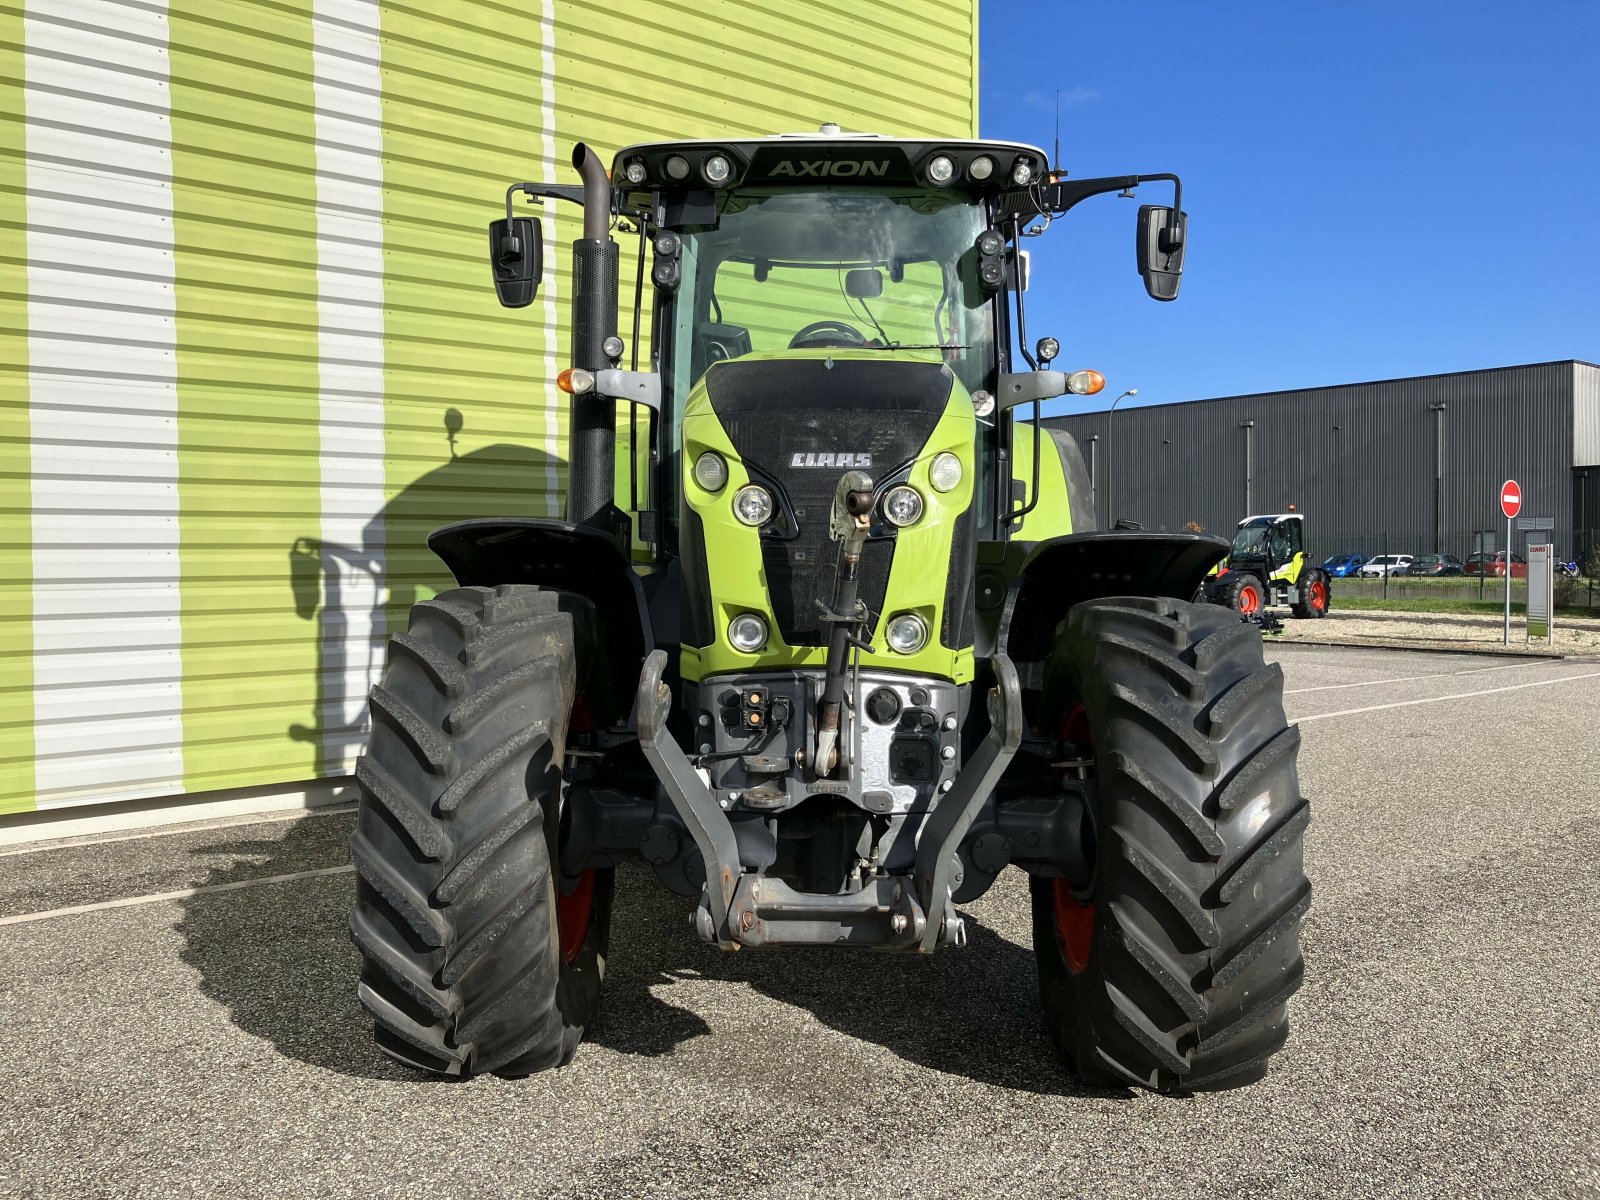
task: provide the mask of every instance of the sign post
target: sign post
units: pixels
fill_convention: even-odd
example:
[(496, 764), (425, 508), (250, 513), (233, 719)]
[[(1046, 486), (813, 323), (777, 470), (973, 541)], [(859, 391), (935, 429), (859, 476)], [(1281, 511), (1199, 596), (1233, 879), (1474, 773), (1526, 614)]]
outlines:
[(1541, 544), (1528, 546), (1526, 626), (1526, 640), (1531, 641), (1538, 637), (1553, 645), (1553, 624), (1554, 544)]
[(1505, 566), (1505, 593), (1503, 643), (1509, 647), (1510, 641), (1511, 586), (1513, 571), (1512, 532), (1512, 519), (1519, 513), (1522, 503), (1521, 486), (1513, 479), (1507, 479), (1500, 488), (1500, 504), (1506, 519)]

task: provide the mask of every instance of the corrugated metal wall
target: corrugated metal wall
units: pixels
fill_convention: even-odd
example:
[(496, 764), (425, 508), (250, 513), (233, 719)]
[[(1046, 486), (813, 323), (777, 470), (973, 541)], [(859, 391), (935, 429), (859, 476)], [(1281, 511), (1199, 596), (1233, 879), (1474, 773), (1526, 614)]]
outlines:
[(300, 781), (347, 771), (364, 738), (364, 697), (389, 631), (412, 603), (448, 582), (422, 545), (427, 530), (459, 516), (553, 512), (562, 489), (565, 411), (547, 384), (557, 369), (574, 214), (555, 217), (542, 303), (519, 314), (498, 309), (486, 279), (483, 230), (512, 179), (569, 180), (571, 144), (584, 139), (608, 152), (629, 141), (812, 128), (824, 120), (897, 134), (971, 136), (976, 126), (976, 0), (898, 0), (870, 6), (639, 3), (622, 10), (585, 0), (457, 0), (449, 5), (333, 0), (217, 4), (206, 0), (27, 0), (0, 13), (0, 441), (0, 519), (8, 569), (0, 586), (0, 811)]
[[(1474, 529), (1505, 529), (1497, 501), (1499, 484), (1510, 475), (1523, 485), (1526, 515), (1556, 518), (1558, 546), (1564, 550), (1572, 534), (1574, 362), (1563, 362), (1119, 410), (1112, 421), (1105, 411), (1057, 418), (1048, 422), (1074, 433), (1086, 450), (1093, 437), (1098, 512), (1105, 523), (1109, 488), (1115, 488), (1115, 514), (1156, 528), (1181, 529), (1189, 520), (1226, 535), (1249, 512), (1282, 512), (1292, 503), (1307, 515), (1310, 546), (1316, 554), (1380, 552), (1379, 534), (1389, 532), (1392, 552), (1432, 553), (1437, 528), (1449, 553), (1464, 554)], [(1443, 421), (1442, 475), (1435, 489), (1436, 445)], [(1250, 457), (1248, 493), (1246, 479), (1247, 437)]]
[(1600, 466), (1600, 366), (1577, 361), (1574, 365), (1573, 411), (1573, 466), (1578, 467)]

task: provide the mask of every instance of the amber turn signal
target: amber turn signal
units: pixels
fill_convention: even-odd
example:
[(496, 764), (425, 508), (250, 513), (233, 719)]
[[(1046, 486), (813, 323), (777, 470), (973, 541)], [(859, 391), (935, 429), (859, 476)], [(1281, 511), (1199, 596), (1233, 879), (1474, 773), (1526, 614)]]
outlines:
[(1069, 375), (1067, 381), (1069, 391), (1078, 395), (1091, 395), (1099, 393), (1104, 387), (1105, 381), (1102, 374), (1093, 370), (1080, 370)]

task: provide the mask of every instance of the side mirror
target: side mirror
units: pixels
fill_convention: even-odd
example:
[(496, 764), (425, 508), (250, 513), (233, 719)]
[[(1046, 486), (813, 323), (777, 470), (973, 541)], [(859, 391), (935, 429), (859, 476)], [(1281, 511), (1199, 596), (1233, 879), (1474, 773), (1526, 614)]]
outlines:
[(1171, 208), (1145, 205), (1138, 210), (1137, 255), (1138, 270), (1150, 298), (1162, 301), (1173, 301), (1178, 295), (1186, 246), (1187, 216)]
[(489, 245), (491, 269), (499, 303), (509, 309), (529, 306), (536, 296), (541, 279), (543, 254), (542, 227), (535, 218), (496, 219), (489, 226)]

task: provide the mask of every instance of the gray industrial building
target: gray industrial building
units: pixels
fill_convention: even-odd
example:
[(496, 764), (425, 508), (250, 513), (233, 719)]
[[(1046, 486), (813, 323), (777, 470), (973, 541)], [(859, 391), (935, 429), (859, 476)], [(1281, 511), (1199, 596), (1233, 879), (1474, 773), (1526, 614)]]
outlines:
[(1523, 487), (1522, 517), (1553, 519), (1553, 535), (1517, 528), (1512, 537), (1519, 553), (1530, 541), (1553, 540), (1559, 554), (1582, 559), (1600, 538), (1600, 367), (1586, 362), (1564, 361), (1077, 414), (1046, 421), (1075, 435), (1090, 469), (1099, 525), (1126, 518), (1152, 529), (1178, 530), (1191, 522), (1226, 535), (1247, 514), (1296, 510), (1306, 514), (1308, 547), (1316, 557), (1348, 552), (1369, 555), (1390, 552), (1469, 554), (1479, 531), (1489, 531), (1488, 548), (1501, 548), (1506, 533), (1497, 498), (1502, 480), (1514, 477)]

